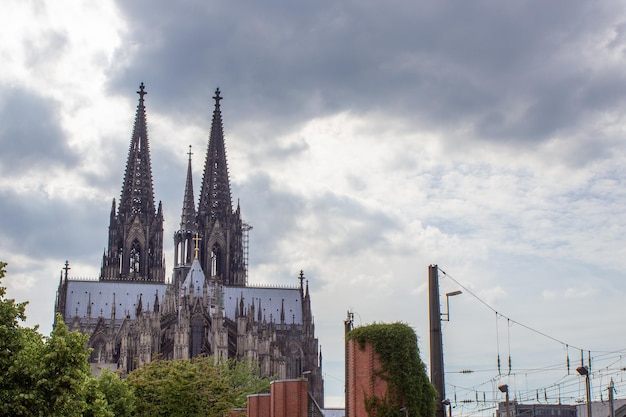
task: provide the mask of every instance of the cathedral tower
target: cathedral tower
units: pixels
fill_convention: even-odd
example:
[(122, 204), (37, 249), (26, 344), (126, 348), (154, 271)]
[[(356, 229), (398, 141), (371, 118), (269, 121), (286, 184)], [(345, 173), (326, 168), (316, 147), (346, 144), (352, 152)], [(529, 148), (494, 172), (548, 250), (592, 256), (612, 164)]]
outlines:
[(203, 178), (197, 213), (197, 223), (200, 240), (200, 262), (203, 269), (210, 279), (225, 285), (245, 285), (245, 269), (243, 251), (243, 230), (239, 207), (233, 211), (220, 105), (221, 96), (218, 88), (214, 95), (215, 104), (209, 141), (205, 162)]
[(119, 280), (164, 282), (165, 276), (163, 257), (163, 216), (161, 202), (155, 210), (152, 174), (144, 99), (146, 94), (144, 84), (140, 83), (139, 98), (130, 145), (118, 211), (114, 199), (111, 207), (108, 249), (103, 256), (100, 280)]

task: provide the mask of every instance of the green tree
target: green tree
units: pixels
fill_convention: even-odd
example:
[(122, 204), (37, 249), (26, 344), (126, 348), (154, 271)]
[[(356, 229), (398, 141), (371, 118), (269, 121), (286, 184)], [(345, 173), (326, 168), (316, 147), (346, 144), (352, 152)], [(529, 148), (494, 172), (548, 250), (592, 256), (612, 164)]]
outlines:
[[(25, 310), (26, 302), (16, 303), (14, 299), (6, 299), (6, 288), (0, 284), (0, 414), (17, 416), (32, 415), (33, 410), (37, 408), (37, 392), (35, 388), (40, 370), (39, 363), (35, 360), (40, 354), (44, 346), (42, 336), (38, 333), (36, 328), (23, 327), (21, 323), (26, 319)], [(0, 261), (0, 281), (6, 276), (6, 263)]]
[(136, 416), (221, 416), (233, 409), (245, 405), (247, 395), (256, 393), (269, 391), (270, 378), (261, 378), (256, 367), (245, 362), (229, 361), (215, 363), (213, 357), (200, 357), (189, 360), (153, 361), (130, 373), (127, 379), (136, 394)]
[(135, 397), (132, 389), (125, 379), (120, 378), (119, 374), (104, 369), (98, 377), (92, 377), (88, 383), (87, 403), (89, 404), (90, 409), (89, 413), (85, 413), (85, 417), (98, 415), (99, 405), (102, 400), (106, 405), (106, 410), (111, 412), (114, 417), (125, 417), (132, 416), (135, 408)]
[(57, 323), (50, 336), (46, 339), (41, 358), (41, 370), (37, 384), (38, 394), (50, 415), (67, 416), (81, 416), (87, 405), (86, 400), (87, 384), (92, 374), (88, 362), (89, 350), (86, 348), (89, 336), (82, 334), (78, 331), (70, 332), (59, 314), (57, 318)]
[(382, 371), (376, 376), (386, 380), (388, 389), (387, 395), (382, 398), (374, 397), (366, 398), (366, 409), (371, 417), (403, 417), (401, 409), (405, 408), (409, 416), (430, 417), (434, 415), (435, 410), (436, 392), (429, 380), (425, 365), (420, 358), (416, 334), (408, 325), (401, 323), (375, 324), (355, 328), (347, 334), (348, 339), (357, 341), (362, 349), (366, 343), (371, 343), (381, 362)]
[[(16, 303), (15, 300), (6, 298), (6, 287), (0, 286), (0, 415), (23, 416), (89, 416), (106, 417), (113, 416), (112, 407), (107, 401), (107, 394), (103, 390), (104, 385), (92, 377), (87, 359), (89, 354), (87, 347), (88, 336), (83, 335), (79, 332), (70, 332), (60, 316), (57, 317), (57, 324), (49, 337), (45, 338), (37, 332), (37, 328), (24, 327), (26, 302)], [(6, 277), (6, 263), (0, 261), (0, 281)]]
[(227, 382), (232, 397), (231, 401), (234, 407), (245, 407), (247, 404), (247, 396), (253, 394), (269, 392), (272, 378), (265, 378), (259, 377), (260, 371), (257, 362), (229, 360), (220, 364), (220, 368)]

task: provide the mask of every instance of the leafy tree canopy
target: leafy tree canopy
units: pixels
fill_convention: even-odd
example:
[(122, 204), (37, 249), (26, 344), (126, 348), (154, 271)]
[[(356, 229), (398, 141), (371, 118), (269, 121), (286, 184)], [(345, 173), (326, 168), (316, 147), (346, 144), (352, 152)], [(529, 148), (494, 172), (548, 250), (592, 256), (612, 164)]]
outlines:
[[(221, 416), (236, 408), (246, 406), (247, 395), (269, 391), (270, 378), (262, 378), (257, 366), (246, 361), (221, 361), (216, 363), (212, 357), (201, 357), (190, 360), (156, 360), (134, 371), (124, 380), (119, 375), (105, 370), (97, 377), (92, 376), (88, 359), (90, 351), (87, 347), (89, 336), (76, 331), (71, 333), (58, 314), (55, 327), (49, 337), (44, 337), (37, 332), (37, 328), (24, 327), (26, 302), (18, 303), (6, 297), (6, 288), (0, 285), (0, 415), (23, 416), (112, 417), (141, 416)], [(0, 262), (0, 284), (6, 273), (6, 263)]]
[(234, 408), (246, 406), (247, 395), (269, 391), (270, 378), (260, 378), (257, 367), (245, 361), (221, 361), (216, 363), (213, 357), (200, 357), (190, 360), (159, 360), (148, 363), (130, 373), (127, 379), (136, 396), (137, 416), (190, 416), (223, 415)]
[[(115, 412), (116, 408), (109, 405), (108, 401), (111, 397), (106, 389), (108, 385), (116, 386), (125, 382), (103, 382), (92, 377), (88, 361), (87, 336), (77, 332), (70, 332), (60, 316), (57, 317), (56, 325), (49, 337), (45, 338), (37, 332), (37, 328), (29, 328), (24, 326), (26, 302), (16, 303), (14, 299), (6, 299), (6, 288), (0, 284), (0, 415), (23, 416), (87, 416), (102, 417), (131, 415)], [(6, 277), (6, 263), (0, 261), (0, 281)]]

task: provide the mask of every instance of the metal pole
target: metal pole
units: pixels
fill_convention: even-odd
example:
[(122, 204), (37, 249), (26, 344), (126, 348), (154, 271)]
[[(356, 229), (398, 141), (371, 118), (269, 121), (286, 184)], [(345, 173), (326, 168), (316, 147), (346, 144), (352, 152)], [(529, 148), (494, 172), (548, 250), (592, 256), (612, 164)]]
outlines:
[(430, 360), (431, 382), (437, 391), (437, 395), (435, 417), (445, 417), (446, 412), (443, 403), (445, 396), (445, 389), (442, 340), (441, 325), (441, 319), (439, 291), (438, 269), (437, 265), (429, 265), (429, 308), (430, 330)]
[(615, 417), (614, 402), (614, 383), (612, 378), (611, 378), (609, 386), (609, 393), (610, 413), (610, 417)]
[(344, 391), (345, 389), (344, 397), (345, 417), (349, 417), (349, 411), (351, 406), (349, 403), (351, 394), (350, 390), (349, 381), (349, 371), (348, 373), (349, 366), (355, 366), (351, 363), (350, 363), (348, 351), (348, 341), (347, 337), (348, 333), (352, 330), (353, 326), (353, 313), (348, 310), (346, 319), (344, 322), (344, 348), (345, 368), (344, 370), (345, 374)]
[(585, 376), (586, 386), (587, 406), (587, 417), (592, 417), (591, 395), (590, 384), (589, 375), (588, 372)]
[(511, 417), (510, 413), (509, 398), (509, 393), (508, 386), (505, 394), (506, 410), (506, 417)]

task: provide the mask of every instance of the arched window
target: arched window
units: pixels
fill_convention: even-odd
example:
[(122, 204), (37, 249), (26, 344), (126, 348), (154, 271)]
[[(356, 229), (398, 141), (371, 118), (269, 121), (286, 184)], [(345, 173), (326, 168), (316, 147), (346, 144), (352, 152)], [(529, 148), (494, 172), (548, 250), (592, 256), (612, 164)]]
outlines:
[(130, 255), (130, 273), (136, 274), (140, 273), (141, 263), (141, 247), (138, 240), (134, 240), (131, 246)]
[(216, 276), (220, 274), (221, 274), (222, 270), (221, 259), (221, 250), (218, 244), (215, 244), (212, 249), (211, 252), (211, 276)]
[(90, 354), (89, 361), (91, 363), (101, 363), (105, 362), (105, 341), (100, 337), (92, 344), (92, 350)]
[(204, 330), (203, 321), (201, 317), (195, 317), (192, 319), (191, 328), (191, 341), (190, 346), (191, 350), (190, 354), (191, 358), (199, 356), (202, 352), (202, 348), (204, 335)]

